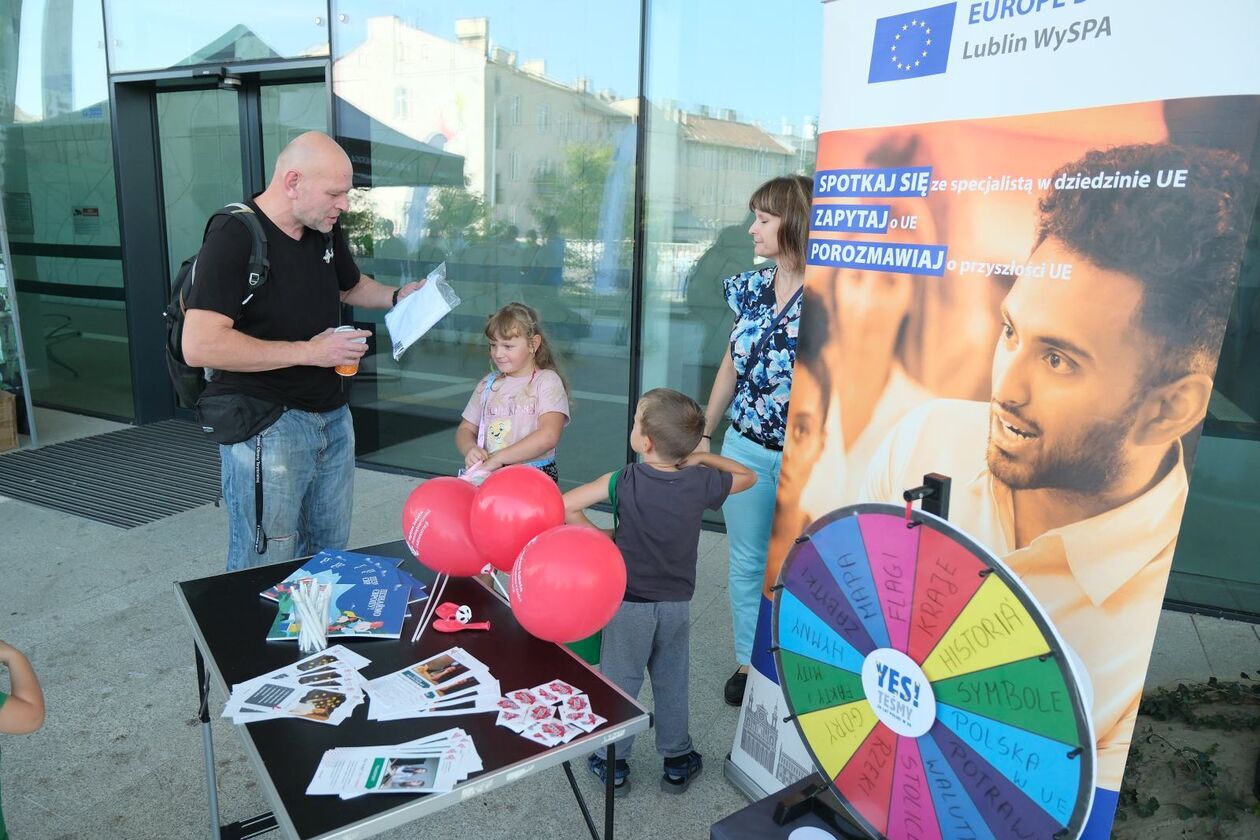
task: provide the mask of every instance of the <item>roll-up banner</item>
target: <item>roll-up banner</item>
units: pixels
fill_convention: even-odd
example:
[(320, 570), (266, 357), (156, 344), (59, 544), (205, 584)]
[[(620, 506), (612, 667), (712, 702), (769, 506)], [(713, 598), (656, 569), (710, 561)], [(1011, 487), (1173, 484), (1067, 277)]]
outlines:
[[(806, 527), (840, 507), (868, 501), (896, 504), (930, 472), (950, 478), (949, 524), (1001, 561), (1051, 624), (1080, 678), (1095, 740), (1095, 787), (1082, 838), (1108, 838), (1186, 498), (1191, 468), (1257, 197), (1260, 64), (1254, 58), (1260, 6), (1252, 0), (979, 0), (939, 4), (898, 0), (839, 0), (825, 4), (822, 103), (803, 315), (790, 406), (789, 425), (751, 675), (727, 770), (750, 793), (775, 791), (815, 768), (784, 701), (771, 651), (771, 593), (785, 559)], [(977, 720), (987, 740), (1004, 720), (1061, 700), (1018, 683), (1019, 663), (998, 664), (980, 652), (1012, 630), (1008, 621), (955, 607), (924, 553), (862, 580), (846, 579), (843, 562), (828, 565), (839, 591), (861, 600), (864, 581), (879, 598), (870, 620), (885, 628), (916, 619), (920, 660), (930, 653), (922, 638), (965, 640), (952, 654), (952, 699), (937, 706), (938, 723), (958, 736), (923, 750), (955, 766), (947, 752)], [(958, 763), (995, 780), (1012, 802), (1056, 815), (1033, 755), (1020, 770), (977, 749)], [(957, 803), (933, 794), (943, 837), (988, 836), (944, 820), (976, 812), (985, 793), (955, 777)], [(887, 837), (927, 836), (885, 823)]]

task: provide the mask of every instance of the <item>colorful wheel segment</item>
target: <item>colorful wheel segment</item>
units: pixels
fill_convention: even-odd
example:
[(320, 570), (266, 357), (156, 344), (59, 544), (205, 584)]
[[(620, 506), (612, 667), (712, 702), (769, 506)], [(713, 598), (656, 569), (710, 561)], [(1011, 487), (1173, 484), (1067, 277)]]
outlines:
[(1011, 840), (1030, 837), (1075, 840), (1086, 823), (1094, 791), (1094, 739), (1080, 679), (1061, 639), (1027, 590), (992, 554), (941, 519), (915, 511), (908, 523), (904, 510), (890, 505), (864, 504), (840, 509), (813, 523), (787, 556), (774, 591), (772, 629), (776, 664), (789, 711), (811, 757), (853, 819), (873, 837), (890, 840)]

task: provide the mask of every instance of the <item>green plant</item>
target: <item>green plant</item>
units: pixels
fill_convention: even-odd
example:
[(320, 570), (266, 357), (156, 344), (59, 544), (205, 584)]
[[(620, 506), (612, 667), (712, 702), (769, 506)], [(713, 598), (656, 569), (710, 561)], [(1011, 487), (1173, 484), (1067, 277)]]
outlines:
[[(1166, 805), (1180, 820), (1200, 820), (1195, 836), (1224, 837), (1225, 824), (1237, 822), (1247, 812), (1260, 816), (1260, 803), (1237, 787), (1243, 780), (1228, 777), (1217, 762), (1220, 744), (1215, 742), (1205, 748), (1177, 742), (1156, 732), (1152, 721), (1183, 725), (1193, 730), (1252, 733), (1260, 727), (1260, 683), (1243, 673), (1238, 681), (1223, 682), (1213, 677), (1203, 684), (1180, 684), (1172, 689), (1159, 689), (1144, 697), (1139, 709), (1141, 724), (1134, 737), (1115, 819), (1149, 818)], [(1187, 795), (1165, 804), (1148, 792), (1160, 771)]]

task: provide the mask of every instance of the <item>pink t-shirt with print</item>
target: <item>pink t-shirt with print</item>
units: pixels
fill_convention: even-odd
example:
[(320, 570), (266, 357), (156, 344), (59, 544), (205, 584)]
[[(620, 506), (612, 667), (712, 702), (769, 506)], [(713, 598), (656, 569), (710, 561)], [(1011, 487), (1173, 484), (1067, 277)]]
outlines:
[[(540, 369), (526, 376), (508, 376), (496, 374), (488, 395), (484, 401), (485, 408), (484, 449), (491, 454), (510, 446), (537, 430), (539, 416), (551, 412), (564, 414), (566, 426), (569, 420), (568, 398), (562, 381), (557, 373), (548, 369)], [(489, 376), (478, 384), (462, 415), (463, 419), (482, 429), (483, 394)], [(556, 454), (554, 449), (531, 460), (553, 460)]]

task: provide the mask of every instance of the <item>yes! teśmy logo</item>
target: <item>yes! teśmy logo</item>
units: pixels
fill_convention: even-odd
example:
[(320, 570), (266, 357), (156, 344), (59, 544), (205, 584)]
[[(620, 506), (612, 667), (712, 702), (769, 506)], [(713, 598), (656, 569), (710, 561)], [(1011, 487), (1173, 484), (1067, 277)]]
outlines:
[(940, 74), (946, 71), (951, 36), (957, 3), (949, 3), (935, 7), (882, 18), (876, 21), (868, 83), (875, 83)]

